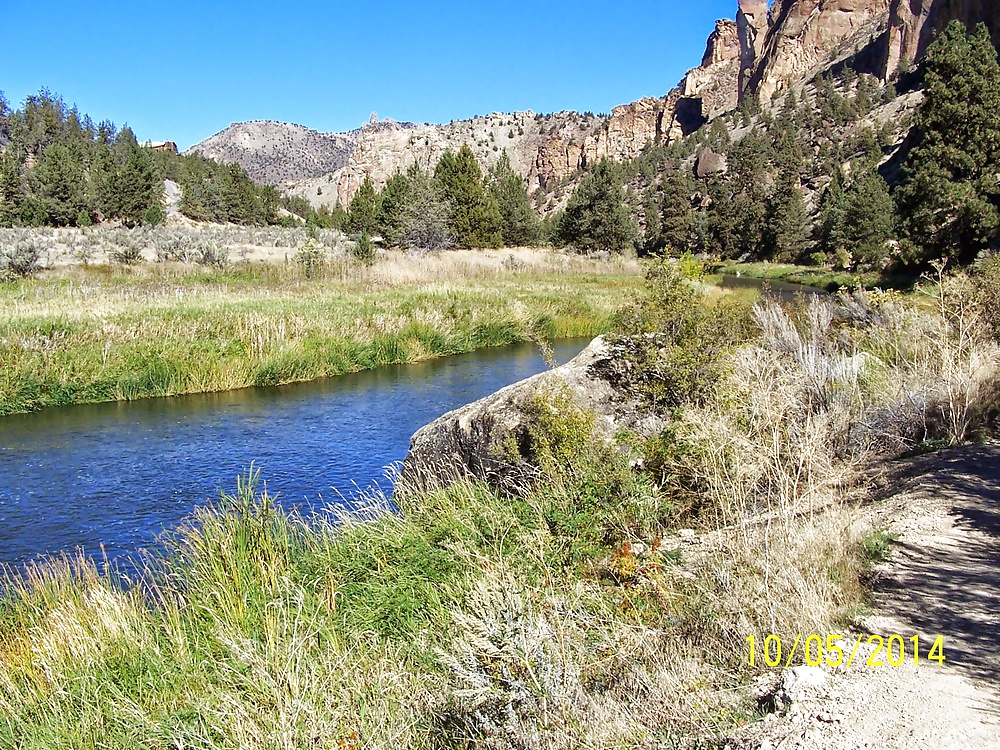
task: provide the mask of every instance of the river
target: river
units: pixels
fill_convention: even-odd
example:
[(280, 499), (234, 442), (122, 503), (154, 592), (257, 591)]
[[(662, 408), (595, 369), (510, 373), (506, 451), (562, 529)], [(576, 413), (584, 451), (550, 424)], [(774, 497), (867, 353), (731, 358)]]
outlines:
[[(325, 509), (332, 505), (351, 508), (363, 489), (376, 486), (392, 491), (384, 468), (404, 459), (412, 433), (442, 414), (547, 369), (535, 345), (516, 345), (414, 364), (387, 367), (303, 384), (139, 401), (51, 408), (37, 413), (0, 418), (0, 564), (20, 566), (38, 557), (81, 549), (97, 558), (117, 562), (154, 543), (159, 533), (180, 523), (197, 505), (217, 499), (222, 491), (235, 492), (237, 477), (254, 465), (261, 481), (285, 508)], [(576, 340), (556, 343), (554, 350), (559, 363), (570, 360), (590, 341)]]

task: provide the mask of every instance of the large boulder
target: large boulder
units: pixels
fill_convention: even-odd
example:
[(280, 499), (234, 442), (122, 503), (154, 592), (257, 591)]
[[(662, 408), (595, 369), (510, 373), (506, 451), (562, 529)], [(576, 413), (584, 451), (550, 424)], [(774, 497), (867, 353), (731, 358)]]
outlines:
[(532, 431), (536, 425), (535, 408), (539, 396), (569, 393), (575, 406), (594, 415), (594, 437), (611, 442), (623, 429), (649, 435), (662, 428), (662, 422), (619, 387), (627, 380), (628, 359), (623, 358), (621, 347), (597, 337), (580, 355), (567, 364), (507, 387), (481, 400), (448, 413), (421, 429), (413, 436), (397, 487), (404, 491), (445, 486), (461, 478), (479, 479), (502, 491), (519, 495), (541, 476), (534, 460)]

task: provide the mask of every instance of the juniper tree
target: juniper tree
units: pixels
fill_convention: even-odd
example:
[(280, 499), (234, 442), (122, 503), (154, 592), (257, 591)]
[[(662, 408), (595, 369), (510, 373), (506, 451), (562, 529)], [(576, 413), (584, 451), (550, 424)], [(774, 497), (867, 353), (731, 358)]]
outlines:
[(403, 219), (402, 244), (407, 247), (421, 249), (436, 250), (450, 247), (455, 243), (449, 231), (449, 220), (450, 208), (432, 177), (417, 164), (413, 164), (407, 171), (408, 197)]
[(377, 230), (388, 245), (399, 245), (402, 241), (405, 223), (407, 204), (410, 198), (410, 187), (407, 178), (397, 171), (387, 182), (378, 199), (375, 224)]
[(541, 230), (539, 217), (532, 208), (524, 181), (513, 170), (506, 149), (498, 161), (490, 170), (488, 177), (488, 190), (497, 206), (501, 220), (501, 238), (503, 245), (509, 247), (535, 245), (540, 239)]
[(562, 242), (585, 251), (621, 252), (635, 245), (638, 233), (627, 203), (620, 171), (610, 160), (602, 159), (595, 167), (593, 173), (582, 180), (572, 194), (559, 224), (558, 235)]
[(365, 233), (372, 234), (376, 232), (376, 218), (378, 210), (378, 196), (370, 178), (366, 175), (365, 179), (351, 200), (348, 207), (347, 228), (350, 233)]
[(447, 151), (439, 161), (434, 172), (434, 177), (450, 207), (449, 229), (457, 244), (467, 247), (499, 247), (502, 242), (501, 224), (502, 220), (496, 201), (484, 188), (482, 172), (476, 159), (468, 144), (464, 144), (456, 154)]
[(916, 113), (916, 126), (920, 140), (907, 159), (905, 182), (898, 191), (897, 199), (907, 235), (920, 249), (920, 260), (949, 257), (966, 264), (998, 238), (1000, 191), (997, 176), (1000, 171), (1000, 66), (986, 26), (980, 23), (971, 34), (960, 21), (952, 21), (927, 50), (925, 78), (925, 96)]

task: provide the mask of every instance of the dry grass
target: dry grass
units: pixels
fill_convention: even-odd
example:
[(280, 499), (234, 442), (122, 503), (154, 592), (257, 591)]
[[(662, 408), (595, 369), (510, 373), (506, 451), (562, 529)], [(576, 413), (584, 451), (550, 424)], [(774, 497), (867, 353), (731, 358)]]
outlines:
[(390, 252), (371, 267), (353, 261), (347, 253), (317, 250), (314, 243), (306, 266), (295, 255), (286, 263), (231, 263), (222, 269), (175, 261), (132, 265), (64, 266), (46, 272), (40, 277), (0, 285), (0, 413), (26, 411), (48, 405), (126, 399), (286, 383), (525, 340), (597, 335), (607, 329), (620, 302), (639, 282), (634, 260), (599, 261), (543, 250), (461, 251), (424, 255)]

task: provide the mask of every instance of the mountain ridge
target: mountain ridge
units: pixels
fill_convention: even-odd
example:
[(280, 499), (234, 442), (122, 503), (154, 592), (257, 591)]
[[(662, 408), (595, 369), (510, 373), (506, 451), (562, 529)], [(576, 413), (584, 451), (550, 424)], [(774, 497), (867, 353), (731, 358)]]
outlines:
[[(442, 153), (468, 144), (484, 168), (491, 166), (505, 149), (531, 192), (569, 181), (599, 159), (632, 160), (650, 143), (672, 142), (752, 100), (766, 107), (785, 92), (844, 62), (886, 81), (902, 66), (921, 57), (934, 32), (955, 17), (971, 25), (984, 20), (1000, 42), (1000, 10), (984, 0), (776, 0), (738, 0), (735, 19), (720, 19), (708, 39), (700, 66), (691, 69), (665, 96), (647, 97), (615, 107), (608, 116), (563, 112), (543, 115), (532, 112), (497, 113), (436, 125), (372, 121), (349, 133), (324, 133), (269, 120), (235, 124), (188, 150), (227, 162), (237, 161), (257, 181), (272, 181), (316, 206), (348, 203), (367, 176), (379, 187), (395, 172), (416, 163), (431, 169)], [(312, 154), (306, 145), (316, 143), (318, 151)]]

